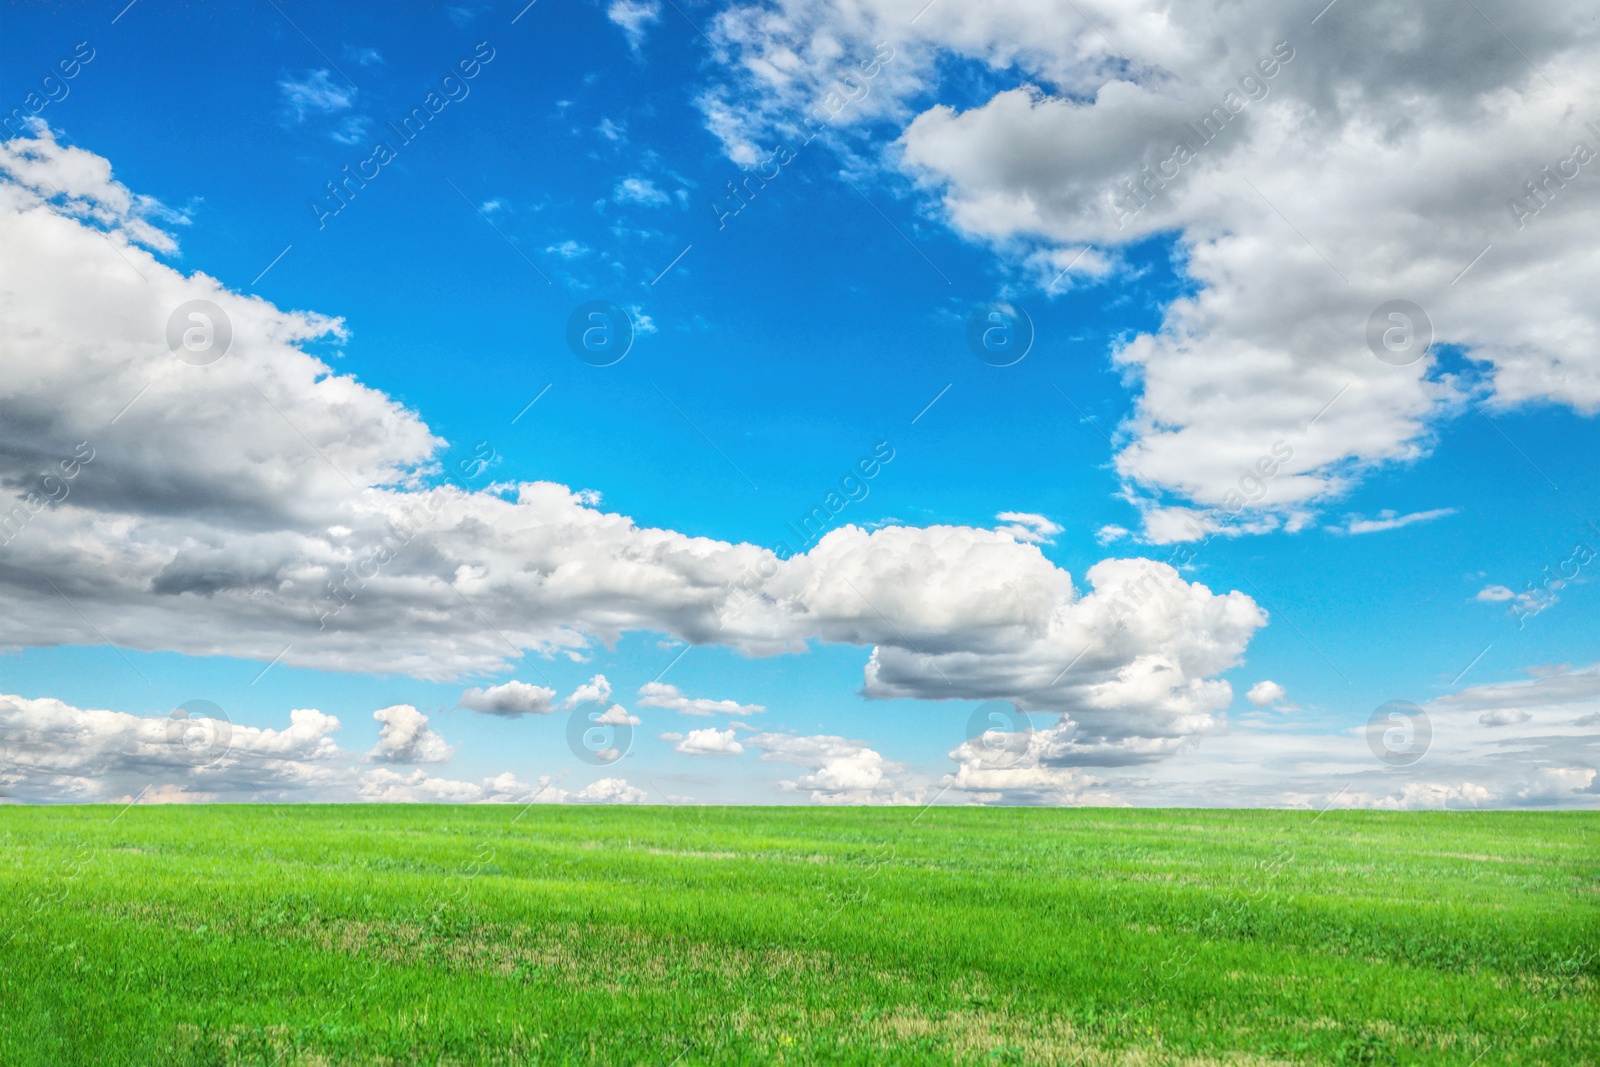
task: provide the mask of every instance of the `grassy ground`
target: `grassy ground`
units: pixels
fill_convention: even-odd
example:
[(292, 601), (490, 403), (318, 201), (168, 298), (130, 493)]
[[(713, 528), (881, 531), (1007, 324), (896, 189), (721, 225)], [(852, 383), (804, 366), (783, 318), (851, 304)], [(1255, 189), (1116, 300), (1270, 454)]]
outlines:
[(400, 806), (2, 808), (0, 819), (0, 1064), (669, 1063), (1271, 1063), (1579, 1065), (1600, 1063), (1600, 817), (1577, 813), (1326, 813), (1071, 809), (603, 809)]

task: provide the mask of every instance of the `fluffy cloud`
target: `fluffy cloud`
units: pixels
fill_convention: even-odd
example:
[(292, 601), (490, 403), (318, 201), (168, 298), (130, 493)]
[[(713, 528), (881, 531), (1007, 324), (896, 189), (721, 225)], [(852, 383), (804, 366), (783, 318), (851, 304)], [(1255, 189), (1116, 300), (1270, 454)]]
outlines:
[(708, 728), (690, 731), (687, 735), (677, 739), (674, 749), (679, 752), (692, 755), (736, 755), (744, 753), (744, 747), (735, 738), (735, 730), (731, 727), (724, 731)]
[(560, 787), (548, 776), (542, 776), (532, 785), (520, 781), (510, 772), (476, 782), (446, 779), (430, 775), (419, 769), (405, 775), (382, 767), (363, 775), (359, 785), (360, 800), (375, 802), (414, 803), (572, 804), (641, 803), (647, 798), (644, 791), (619, 778), (601, 779), (574, 793)]
[(557, 694), (554, 689), (513, 680), (486, 688), (471, 688), (463, 692), (458, 706), (477, 712), (511, 718), (519, 717), (524, 714), (550, 714), (553, 710), (552, 702)]
[(193, 792), (246, 800), (258, 794), (299, 796), (339, 781), (344, 771), (333, 763), (348, 756), (330, 736), (341, 728), (338, 719), (314, 709), (291, 710), (289, 727), (279, 730), (233, 724), (215, 712), (148, 717), (104, 709), (79, 709), (56, 699), (0, 695), (0, 792), (23, 799), (98, 801), (164, 783)]
[[(1600, 253), (1589, 236), (1600, 224), (1600, 188), (1588, 173), (1600, 152), (1599, 71), (1591, 61), (1599, 28), (1556, 1), (1424, 9), (1394, 1), (1332, 8), (1313, 25), (1304, 11), (1260, 0), (1237, 4), (1093, 3), (1073, 11), (1039, 0), (1005, 0), (982, 8), (904, 0), (774, 0), (725, 10), (710, 31), (732, 66), (702, 100), (709, 127), (737, 163), (755, 162), (763, 145), (796, 138), (798, 117), (815, 107), (839, 126), (891, 122), (902, 134), (883, 163), (919, 183), (931, 209), (967, 238), (988, 243), (1024, 277), (1043, 277), (1033, 263), (1088, 246), (1114, 255), (1138, 241), (1173, 234), (1193, 289), (1167, 306), (1160, 328), (1119, 342), (1112, 359), (1141, 389), (1115, 462), (1133, 498), (1156, 514), (1172, 499), (1238, 512), (1249, 531), (1277, 530), (1293, 514), (1339, 494), (1371, 467), (1412, 461), (1430, 447), (1434, 425), (1476, 403), (1494, 409), (1549, 400), (1588, 414), (1600, 410), (1600, 313), (1590, 296), (1600, 275)], [(939, 80), (971, 63), (999, 84), (988, 98), (968, 107), (969, 78)], [(893, 41), (894, 57), (864, 86), (862, 63), (880, 41)], [(1397, 299), (1420, 304), (1428, 321), (1394, 319), (1380, 308)], [(1436, 358), (1452, 345), (1477, 361), (1457, 371)], [(1434, 349), (1393, 350), (1431, 327)], [(1370, 330), (1387, 359), (1369, 349)]]
[(1270, 680), (1262, 680), (1251, 687), (1246, 696), (1247, 700), (1254, 706), (1260, 708), (1265, 707), (1283, 702), (1286, 697), (1286, 691), (1283, 686)]
[(587, 682), (575, 688), (564, 702), (565, 707), (572, 708), (582, 703), (589, 702), (603, 703), (609, 701), (612, 693), (611, 685), (603, 674), (596, 674)]
[(959, 769), (944, 781), (949, 796), (990, 803), (1115, 803), (1125, 796), (1158, 805), (1352, 807), (1393, 809), (1555, 807), (1600, 808), (1596, 754), (1600, 741), (1600, 666), (1536, 671), (1531, 679), (1471, 687), (1421, 705), (1430, 739), (1417, 761), (1405, 766), (1388, 765), (1374, 753), (1367, 723), (1371, 708), (1351, 709), (1330, 722), (1298, 724), (1290, 730), (1276, 717), (1235, 721), (1226, 733), (1191, 740), (1198, 758), (1098, 766), (1091, 777), (1071, 754), (1062, 759), (1061, 726), (1036, 719), (1031, 729), (970, 739), (951, 753)]
[(877, 751), (859, 742), (832, 735), (802, 736), (762, 732), (746, 738), (749, 744), (762, 752), (762, 761), (783, 763), (807, 769), (808, 773), (780, 784), (780, 788), (793, 792), (807, 792), (814, 802), (825, 804), (913, 804), (922, 802), (925, 789), (909, 785), (903, 764), (887, 760)]
[(428, 717), (410, 705), (396, 705), (373, 712), (373, 718), (381, 724), (379, 741), (369, 755), (375, 761), (397, 763), (440, 763), (448, 761), (454, 755), (454, 748), (430, 728)]
[[(0, 375), (0, 482), (26, 527), (4, 547), (0, 643), (31, 646), (89, 642), (438, 679), (501, 670), (527, 654), (577, 653), (636, 629), (698, 644), (721, 643), (755, 656), (804, 651), (812, 640), (872, 647), (864, 688), (871, 698), (1012, 699), (1025, 708), (1069, 714), (1083, 746), (1133, 745), (1210, 731), (1232, 692), (1216, 675), (1236, 663), (1265, 616), (1243, 593), (1215, 594), (1148, 560), (1107, 560), (1088, 569), (1085, 590), (1037, 548), (1057, 527), (1038, 515), (1005, 513), (999, 530), (946, 526), (834, 529), (809, 551), (782, 560), (768, 549), (644, 527), (600, 508), (597, 495), (549, 483), (490, 484), (491, 455), (444, 463), (444, 445), (413, 412), (301, 350), (310, 339), (343, 336), (341, 322), (233, 293), (203, 274), (184, 275), (153, 255), (173, 245), (149, 220), (169, 217), (114, 182), (104, 160), (41, 135), (5, 143), (0, 160), (15, 180), (0, 181), (0, 236), (13, 253), (0, 262), (8, 372)], [(178, 359), (168, 347), (168, 329), (198, 330), (188, 303), (232, 327), (230, 344), (213, 362)], [(539, 706), (540, 694), (497, 687), (469, 699), (499, 713)], [(88, 449), (61, 497), (40, 495), (40, 476)], [(611, 685), (599, 674), (565, 702), (609, 701)]]
[(704, 698), (687, 698), (673, 684), (650, 682), (640, 688), (638, 705), (662, 708), (688, 715), (707, 716), (718, 714), (742, 715), (762, 713), (766, 710), (764, 706), (740, 704), (732, 700), (715, 700)]
[(632, 786), (623, 778), (603, 778), (578, 791), (566, 795), (565, 802), (598, 804), (611, 803), (639, 804), (646, 800), (647, 794), (643, 789)]
[(630, 714), (620, 704), (613, 704), (603, 712), (592, 717), (592, 721), (599, 724), (616, 725), (640, 725), (642, 720)]
[[(339, 719), (311, 708), (293, 710), (287, 729), (258, 728), (200, 716), (222, 711), (197, 709), (195, 716), (142, 716), (116, 711), (78, 708), (55, 699), (0, 695), (0, 797), (22, 801), (143, 803), (323, 801), (494, 803), (641, 803), (646, 793), (618, 778), (603, 779), (572, 792), (545, 775), (529, 786), (510, 772), (476, 781), (446, 779), (421, 769), (405, 771), (367, 764), (358, 754), (341, 749), (331, 736), (340, 729)], [(373, 713), (382, 727), (379, 745), (367, 757), (380, 762), (437, 762), (450, 756), (450, 747), (428, 728), (426, 716), (406, 704)]]

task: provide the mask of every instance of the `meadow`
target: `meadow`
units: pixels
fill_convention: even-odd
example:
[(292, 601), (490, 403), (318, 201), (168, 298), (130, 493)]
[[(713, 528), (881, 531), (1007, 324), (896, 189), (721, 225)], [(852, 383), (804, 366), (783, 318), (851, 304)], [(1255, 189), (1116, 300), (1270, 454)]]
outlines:
[(1424, 813), (972, 808), (884, 809), (639, 807), (262, 806), (0, 807), (0, 1064), (518, 1064), (605, 1063), (1344, 1064), (1600, 1064), (1600, 817), (1589, 813)]

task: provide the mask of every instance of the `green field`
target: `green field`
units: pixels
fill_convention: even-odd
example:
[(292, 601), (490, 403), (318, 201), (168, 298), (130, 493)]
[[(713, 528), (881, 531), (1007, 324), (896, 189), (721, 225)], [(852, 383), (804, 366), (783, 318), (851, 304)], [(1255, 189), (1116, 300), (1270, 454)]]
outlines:
[(1600, 1064), (1600, 818), (1588, 813), (1414, 813), (1069, 809), (561, 808), (555, 807), (263, 806), (1, 807), (0, 1064), (640, 1063), (1457, 1064)]

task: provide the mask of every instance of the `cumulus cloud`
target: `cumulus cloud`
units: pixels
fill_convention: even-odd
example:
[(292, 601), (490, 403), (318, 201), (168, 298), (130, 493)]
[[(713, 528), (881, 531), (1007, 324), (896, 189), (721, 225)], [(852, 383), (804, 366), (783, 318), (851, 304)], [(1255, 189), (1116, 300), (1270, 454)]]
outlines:
[(743, 704), (730, 700), (718, 700), (686, 697), (673, 684), (650, 682), (640, 688), (638, 705), (662, 708), (688, 715), (707, 716), (718, 714), (742, 715), (762, 713), (766, 710), (764, 706)]
[[(45, 224), (45, 230), (56, 230), (43, 215), (77, 219), (93, 225), (122, 245), (137, 244), (166, 254), (177, 250), (176, 240), (161, 226), (187, 223), (187, 217), (148, 197), (134, 193), (113, 178), (109, 161), (82, 148), (61, 145), (47, 126), (35, 121), (30, 137), (15, 137), (0, 142), (0, 168), (8, 182), (0, 184), (0, 211), (27, 217), (9, 221)], [(58, 292), (57, 301), (70, 297), (71, 282), (67, 282), (67, 292)]]
[(1499, 602), (1513, 599), (1516, 594), (1506, 586), (1495, 584), (1487, 585), (1477, 593), (1475, 599), (1481, 602)]
[(833, 735), (802, 736), (776, 733), (759, 733), (745, 739), (749, 744), (762, 752), (761, 760), (798, 766), (808, 772), (792, 780), (780, 782), (780, 788), (792, 792), (806, 792), (814, 802), (826, 804), (912, 804), (921, 802), (926, 789), (909, 784), (904, 765), (884, 758), (880, 753), (860, 742)]
[(645, 790), (631, 785), (623, 778), (605, 778), (600, 779), (578, 791), (567, 795), (564, 802), (598, 804), (612, 803), (621, 804), (641, 804), (648, 798)]
[[(1041, 516), (1005, 512), (1000, 529), (948, 526), (833, 529), (808, 551), (781, 558), (769, 549), (645, 527), (600, 507), (599, 495), (545, 482), (492, 486), (493, 454), (456, 460), (414, 412), (303, 351), (307, 341), (344, 335), (339, 320), (236, 294), (202, 273), (183, 275), (153, 254), (176, 246), (148, 220), (168, 217), (115, 182), (105, 160), (41, 135), (0, 145), (0, 238), (13, 253), (0, 262), (11, 372), (0, 373), (0, 485), (29, 519), (0, 569), (0, 643), (29, 647), (88, 642), (438, 679), (505, 670), (524, 655), (582, 654), (629, 631), (649, 631), (694, 644), (720, 643), (754, 656), (804, 651), (812, 640), (870, 647), (863, 688), (869, 698), (1010, 699), (1026, 708), (1069, 715), (1081, 745), (1134, 745), (1211, 731), (1232, 693), (1221, 678), (1267, 618), (1247, 596), (1185, 581), (1172, 568), (1138, 559), (1104, 561), (1088, 568), (1082, 588), (1037, 547), (1059, 528)], [(227, 351), (203, 366), (176, 358), (165, 340), (169, 321), (198, 299), (232, 328)], [(65, 500), (33, 509), (30, 485), (82, 445), (93, 449)], [(496, 688), (469, 699), (504, 715), (539, 695)], [(598, 674), (563, 703), (609, 702), (611, 684)]]
[(314, 709), (293, 709), (286, 729), (252, 727), (213, 718), (149, 715), (75, 707), (57, 699), (0, 695), (0, 797), (21, 801), (154, 803), (324, 801), (491, 803), (641, 803), (646, 793), (617, 778), (602, 779), (575, 792), (561, 787), (551, 776), (541, 776), (530, 786), (510, 771), (476, 781), (446, 779), (423, 769), (401, 770), (368, 762), (437, 762), (450, 757), (450, 747), (427, 727), (427, 717), (408, 705), (396, 705), (373, 713), (382, 726), (379, 744), (366, 758), (341, 748), (331, 736), (341, 728), (338, 719)]
[(1270, 680), (1262, 680), (1251, 687), (1246, 696), (1247, 700), (1254, 706), (1260, 708), (1282, 703), (1286, 697), (1286, 691), (1283, 686)]
[(459, 700), (459, 706), (477, 712), (511, 718), (519, 717), (524, 714), (549, 714), (554, 710), (552, 703), (556, 695), (556, 690), (514, 680), (499, 685), (483, 688), (474, 687), (464, 691)]
[(378, 767), (362, 776), (358, 786), (360, 800), (371, 802), (402, 803), (527, 803), (541, 800), (559, 804), (561, 792), (548, 785), (548, 779), (541, 778), (538, 787), (519, 782), (510, 772), (478, 782), (459, 781), (434, 776), (420, 769), (405, 773)]
[(381, 724), (379, 742), (368, 755), (375, 761), (397, 763), (440, 763), (448, 761), (454, 755), (454, 749), (428, 725), (428, 717), (411, 705), (396, 705), (373, 712), (373, 718)]
[(592, 722), (609, 725), (640, 725), (642, 720), (632, 715), (619, 704), (613, 704), (603, 712), (592, 717)]
[(541, 776), (532, 785), (520, 781), (510, 772), (476, 782), (439, 778), (419, 769), (406, 774), (380, 768), (364, 774), (359, 787), (360, 799), (371, 802), (413, 803), (574, 804), (643, 803), (646, 793), (620, 778), (601, 779), (575, 792), (559, 787), (550, 776)]
[(339, 782), (346, 772), (333, 764), (348, 757), (331, 736), (341, 728), (338, 718), (314, 709), (293, 709), (287, 729), (266, 729), (231, 723), (213, 713), (140, 716), (113, 710), (78, 708), (56, 699), (0, 695), (0, 793), (28, 800), (102, 801), (149, 786), (169, 785), (207, 796), (247, 800), (259, 793), (298, 795)]
[(693, 755), (736, 755), (744, 753), (744, 746), (735, 739), (735, 731), (731, 727), (724, 731), (708, 728), (692, 731), (678, 739), (674, 747), (677, 752)]
[(589, 681), (575, 688), (564, 702), (564, 707), (571, 708), (586, 702), (597, 702), (601, 703), (609, 701), (612, 693), (611, 685), (603, 674), (595, 674)]
[[(1168, 506), (1197, 505), (1248, 517), (1242, 532), (1266, 532), (1336, 497), (1375, 467), (1411, 462), (1427, 452), (1439, 421), (1465, 411), (1551, 401), (1589, 415), (1600, 409), (1600, 311), (1592, 300), (1600, 259), (1589, 236), (1600, 224), (1600, 189), (1587, 173), (1600, 151), (1599, 71), (1591, 61), (1600, 28), (1561, 3), (1484, 0), (1480, 10), (1420, 8), (1393, 0), (1330, 10), (1312, 27), (1304, 11), (1265, 1), (1171, 5), (1150, 0), (1069, 10), (1038, 0), (1002, 0), (983, 9), (903, 0), (769, 0), (726, 9), (709, 30), (729, 62), (721, 81), (701, 97), (707, 125), (736, 163), (754, 163), (762, 145), (803, 136), (798, 119), (814, 107), (840, 126), (892, 123), (901, 137), (879, 164), (918, 184), (926, 208), (967, 239), (988, 244), (1021, 277), (1042, 277), (1033, 261), (1087, 246), (1114, 255), (1138, 242), (1172, 234), (1191, 286), (1165, 308), (1159, 328), (1123, 338), (1109, 355), (1140, 391), (1120, 438), (1115, 467), (1150, 519)], [(972, 104), (968, 77), (939, 79), (973, 64), (995, 87)], [(878, 41), (894, 53), (858, 95)], [(1457, 371), (1436, 358), (1453, 346), (1475, 362)], [(1397, 299), (1423, 308), (1394, 318)]]

